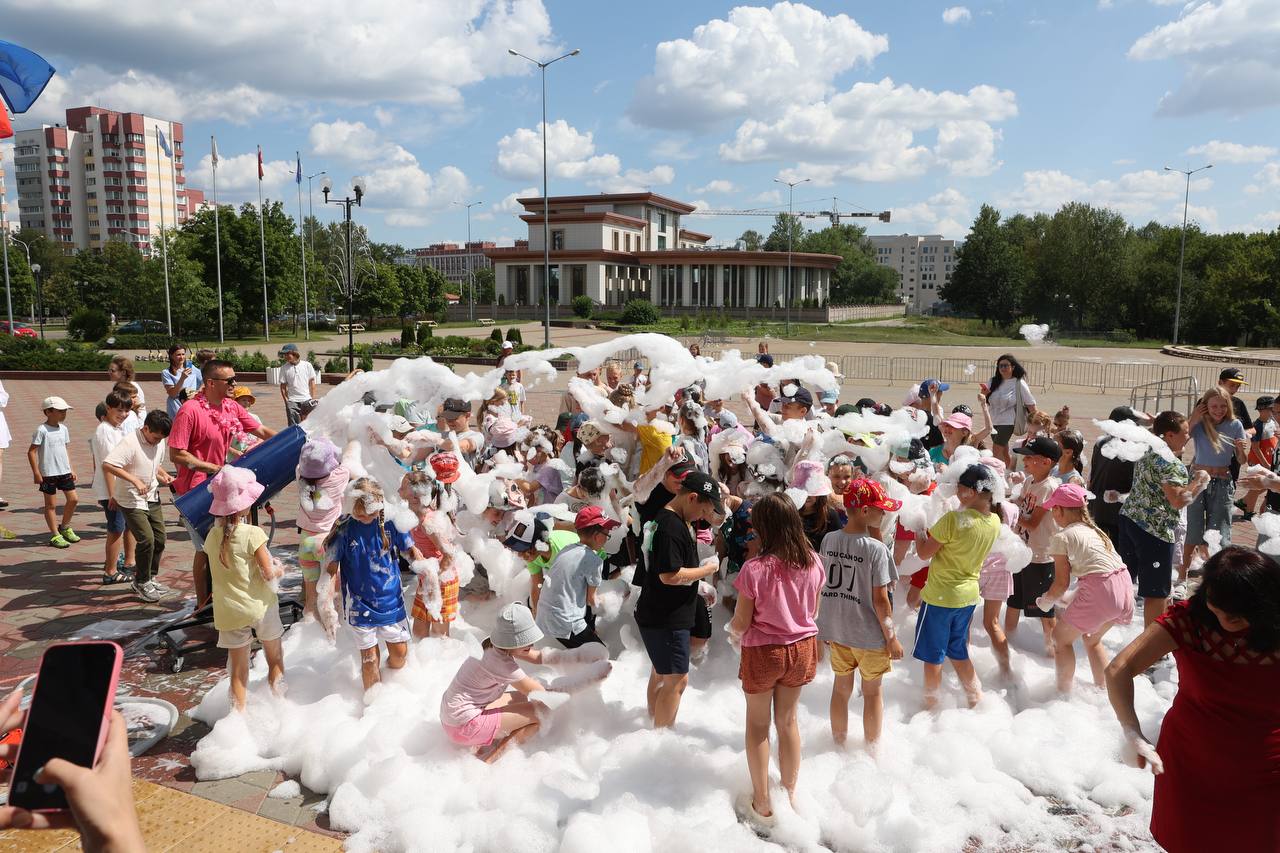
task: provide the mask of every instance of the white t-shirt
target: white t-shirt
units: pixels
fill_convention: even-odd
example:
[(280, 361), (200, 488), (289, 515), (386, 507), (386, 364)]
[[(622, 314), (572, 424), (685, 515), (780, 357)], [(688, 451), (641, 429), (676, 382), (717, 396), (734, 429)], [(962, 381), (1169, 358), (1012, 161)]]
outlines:
[(286, 394), (289, 402), (302, 402), (312, 399), (310, 385), (311, 381), (318, 381), (318, 376), (313, 366), (307, 360), (301, 360), (297, 364), (285, 363), (281, 369), (281, 384), (286, 386)]
[(68, 448), (70, 437), (69, 430), (64, 422), (56, 427), (50, 427), (42, 422), (36, 428), (31, 443), (40, 448), (38, 455), (38, 468), (42, 477), (53, 477), (69, 474), (72, 470), (68, 454)]
[(99, 423), (89, 442), (93, 464), (93, 493), (95, 501), (105, 501), (109, 499), (109, 494), (107, 488), (107, 478), (101, 468), (102, 463), (112, 449), (125, 438), (126, 433), (122, 427), (115, 427), (105, 420)]
[(153, 445), (143, 440), (141, 430), (127, 434), (102, 460), (135, 476), (148, 487), (145, 493), (138, 493), (129, 482), (119, 478), (114, 479), (114, 497), (121, 508), (146, 510), (149, 502), (159, 502), (159, 487), (155, 472), (163, 463), (167, 449), (167, 442), (163, 439)]
[(1017, 394), (1020, 386), (1023, 405), (1027, 407), (1036, 405), (1036, 401), (1031, 392), (1025, 380), (1010, 380), (1001, 382), (1000, 386), (991, 392), (988, 399), (993, 426), (1009, 426), (1014, 424), (1017, 405)]

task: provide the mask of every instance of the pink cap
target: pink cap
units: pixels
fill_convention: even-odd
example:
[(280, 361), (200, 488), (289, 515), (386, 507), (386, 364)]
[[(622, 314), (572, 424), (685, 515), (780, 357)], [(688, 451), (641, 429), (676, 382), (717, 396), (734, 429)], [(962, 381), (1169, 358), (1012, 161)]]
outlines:
[(962, 412), (954, 412), (943, 419), (942, 424), (955, 428), (968, 430), (972, 429), (972, 418)]
[(1078, 508), (1086, 505), (1088, 494), (1085, 488), (1077, 484), (1069, 483), (1058, 487), (1042, 505), (1046, 509), (1051, 509), (1055, 507), (1070, 508)]
[(215, 516), (231, 516), (250, 508), (263, 493), (264, 487), (257, 479), (253, 471), (247, 468), (225, 466), (211, 480), (210, 487), (213, 497), (208, 514)]

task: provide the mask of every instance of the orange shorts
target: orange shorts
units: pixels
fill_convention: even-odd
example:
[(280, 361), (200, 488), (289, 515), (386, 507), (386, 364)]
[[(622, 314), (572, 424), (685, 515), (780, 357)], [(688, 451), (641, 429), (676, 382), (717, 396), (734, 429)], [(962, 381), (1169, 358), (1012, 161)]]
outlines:
[(765, 693), (777, 686), (798, 688), (812, 681), (816, 677), (817, 649), (816, 637), (809, 637), (791, 644), (779, 645), (743, 646), (742, 650), (739, 673), (744, 692), (750, 694)]
[(411, 611), (413, 618), (429, 622), (440, 622), (446, 624), (455, 621), (459, 608), (459, 583), (455, 576), (454, 580), (441, 583), (441, 617), (438, 621), (432, 617), (428, 611), (423, 598), (421, 578), (413, 602)]

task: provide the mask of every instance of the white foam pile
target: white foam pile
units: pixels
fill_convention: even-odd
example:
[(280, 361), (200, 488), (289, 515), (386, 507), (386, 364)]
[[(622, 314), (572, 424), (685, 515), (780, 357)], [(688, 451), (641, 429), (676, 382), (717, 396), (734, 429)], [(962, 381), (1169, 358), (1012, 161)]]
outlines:
[(1020, 327), (1019, 333), (1027, 342), (1033, 346), (1045, 345), (1051, 342), (1048, 340), (1050, 328), (1047, 324), (1025, 324)]
[[(548, 714), (545, 729), (525, 745), (513, 746), (491, 767), (447, 740), (437, 721), (440, 696), (466, 654), (478, 654), (482, 631), (457, 621), (453, 638), (417, 641), (404, 671), (392, 672), (362, 701), (357, 652), (344, 631), (332, 647), (315, 623), (296, 626), (284, 638), (288, 693), (277, 699), (265, 686), (265, 661), (255, 658), (246, 713), (230, 714), (226, 679), (209, 691), (193, 716), (215, 726), (191, 757), (199, 779), (226, 778), (256, 769), (275, 769), (328, 797), (331, 826), (349, 834), (349, 850), (596, 851), (600, 850), (731, 851), (775, 849), (738, 822), (732, 802), (750, 787), (743, 748), (744, 701), (736, 674), (739, 659), (717, 624), (707, 661), (693, 671), (674, 732), (650, 729), (644, 707), (649, 666), (631, 617), (634, 595), (622, 605), (620, 580), (603, 586), (601, 628), (615, 658), (613, 674)], [(851, 702), (850, 747), (836, 748), (829, 733), (827, 708), (833, 678), (825, 660), (803, 695), (798, 716), (804, 745), (797, 812), (778, 791), (773, 800), (780, 821), (772, 840), (796, 850), (953, 851), (963, 849), (1147, 849), (1152, 778), (1122, 762), (1122, 735), (1103, 693), (1083, 684), (1089, 669), (1081, 659), (1077, 689), (1068, 702), (1055, 697), (1053, 664), (1043, 656), (1038, 626), (1024, 624), (1014, 641), (1016, 682), (1004, 688), (995, 683), (995, 664), (980, 626), (973, 631), (973, 656), (987, 693), (976, 710), (967, 709), (953, 675), (947, 674), (940, 714), (921, 713), (921, 664), (909, 659), (914, 620), (898, 606), (898, 632), (908, 643), (908, 657), (885, 680), (885, 731), (878, 760), (860, 746), (860, 700)], [(1176, 686), (1141, 678), (1136, 681), (1138, 715), (1153, 741)], [(1104, 641), (1113, 653), (1140, 631), (1141, 619), (1123, 631), (1113, 630)], [(479, 626), (492, 625), (496, 601), (463, 612)], [(556, 672), (532, 666), (529, 672), (546, 683)], [(718, 624), (729, 614), (717, 607)]]

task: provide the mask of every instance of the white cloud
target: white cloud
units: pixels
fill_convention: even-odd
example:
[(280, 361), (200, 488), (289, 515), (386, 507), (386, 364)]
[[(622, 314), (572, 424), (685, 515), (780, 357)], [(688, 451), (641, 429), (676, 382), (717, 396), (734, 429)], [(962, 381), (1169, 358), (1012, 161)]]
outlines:
[(1258, 214), (1249, 225), (1238, 230), (1272, 232), (1280, 229), (1280, 210), (1272, 210)]
[(699, 194), (709, 193), (722, 195), (732, 193), (737, 191), (737, 187), (733, 182), (723, 179), (714, 179), (700, 187), (693, 189), (693, 192)]
[[(877, 83), (860, 82), (826, 101), (789, 107), (777, 121), (746, 120), (738, 129), (733, 140), (720, 146), (720, 157), (731, 162), (790, 161), (800, 164), (783, 174), (812, 178), (817, 183), (828, 184), (837, 180), (886, 181), (919, 176), (931, 168), (940, 167), (957, 174), (986, 175), (1000, 166), (993, 156), (999, 135), (988, 123), (1008, 119), (1018, 114), (1014, 92), (985, 85), (975, 86), (966, 93), (936, 92), (895, 83), (886, 77)], [(917, 133), (936, 132), (933, 147), (917, 138)]]
[(1252, 177), (1255, 183), (1245, 187), (1245, 192), (1249, 194), (1257, 194), (1272, 191), (1280, 191), (1280, 162), (1272, 162), (1267, 164)]
[(761, 192), (751, 200), (757, 203), (767, 205), (778, 205), (782, 203), (782, 192), (777, 189), (772, 189)]
[(944, 10), (942, 14), (942, 20), (949, 25), (953, 25), (970, 21), (972, 17), (970, 10), (964, 6), (953, 6)]
[(1124, 166), (1136, 164), (1136, 160), (1129, 158), (1120, 158), (1112, 161), (1112, 164), (1118, 166)]
[(1280, 153), (1280, 149), (1261, 145), (1244, 145), (1236, 143), (1213, 140), (1205, 144), (1188, 148), (1185, 153), (1189, 155), (1201, 155), (1213, 163), (1241, 164), (1262, 162)]
[(54, 77), (56, 88), (41, 99), (53, 109), (90, 102), (117, 105), (177, 119), (216, 117), (240, 122), (290, 104), (321, 98), (348, 105), (384, 101), (457, 108), (462, 102), (462, 89), (493, 77), (530, 74), (530, 64), (506, 53), (509, 46), (535, 56), (556, 49), (549, 16), (540, 0), (422, 0), (412, 3), (372, 0), (361, 3), (356, 18), (345, 4), (284, 0), (254, 5), (251, 13), (232, 13), (224, 2), (194, 0), (177, 8), (168, 0), (135, 0), (125, 11), (95, 13), (83, 0), (46, 0), (32, 4), (11, 4), (4, 11), (6, 39), (54, 47), (81, 63)]
[[(621, 159), (613, 153), (597, 153), (593, 133), (580, 131), (561, 119), (547, 125), (547, 160), (549, 173), (555, 178), (579, 182), (610, 192), (642, 189), (671, 183), (674, 179), (674, 168), (660, 164), (649, 170), (623, 169)], [(542, 141), (540, 124), (538, 128), (520, 128), (499, 139), (496, 169), (503, 177), (514, 179), (533, 179), (542, 175)]]
[(1187, 115), (1216, 111), (1238, 114), (1280, 105), (1280, 33), (1275, 0), (1205, 0), (1185, 4), (1176, 20), (1158, 27), (1140, 37), (1129, 49), (1128, 58), (1139, 61), (1174, 60), (1185, 67), (1185, 77), (1180, 88), (1164, 95), (1157, 110), (1165, 115)]
[[(230, 154), (220, 147), (217, 174), (218, 203), (237, 205), (244, 202), (258, 203), (258, 157), (256, 149), (242, 154)], [(265, 199), (284, 199), (287, 203), (295, 194), (294, 185), (295, 163), (292, 157), (285, 160), (268, 160), (268, 153), (264, 152), (262, 192)], [(209, 193), (212, 183), (211, 154), (204, 154), (194, 168), (189, 170), (189, 180), (192, 186), (204, 187)], [(291, 209), (290, 215), (297, 215)]]
[(972, 201), (954, 188), (949, 188), (930, 197), (926, 201), (893, 208), (893, 222), (912, 226), (912, 233), (937, 233), (952, 239), (963, 239), (967, 234), (975, 214)]
[(640, 124), (684, 130), (709, 127), (723, 120), (778, 113), (791, 103), (818, 100), (831, 93), (834, 78), (859, 64), (866, 64), (888, 49), (888, 37), (865, 31), (853, 18), (843, 14), (829, 16), (802, 4), (780, 2), (770, 8), (739, 6), (731, 10), (725, 19), (714, 19), (695, 28), (691, 37), (662, 42), (656, 47), (653, 73), (639, 82), (628, 113)]
[(540, 189), (531, 186), (509, 194), (490, 208), (496, 214), (519, 214), (524, 212), (524, 208), (518, 203), (517, 199), (541, 196)]
[[(1057, 170), (1024, 171), (1021, 187), (997, 200), (1003, 213), (1020, 212), (1032, 213), (1037, 212), (1053, 213), (1068, 202), (1084, 202), (1114, 209), (1138, 224), (1154, 217), (1162, 222), (1181, 222), (1183, 193), (1186, 188), (1185, 178), (1178, 173), (1150, 170), (1127, 173), (1114, 180), (1104, 179), (1089, 183)], [(1193, 195), (1211, 190), (1213, 183), (1207, 176), (1191, 180), (1191, 191)], [(1209, 208), (1199, 208), (1207, 217)], [(1216, 225), (1216, 213), (1212, 213), (1213, 218)]]

